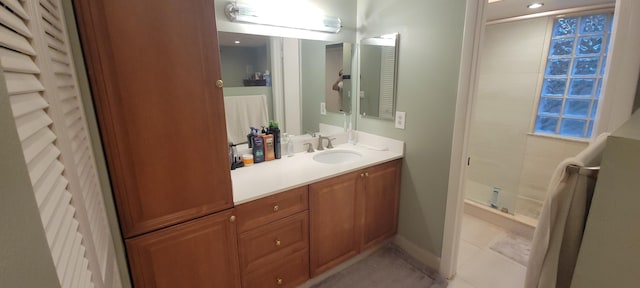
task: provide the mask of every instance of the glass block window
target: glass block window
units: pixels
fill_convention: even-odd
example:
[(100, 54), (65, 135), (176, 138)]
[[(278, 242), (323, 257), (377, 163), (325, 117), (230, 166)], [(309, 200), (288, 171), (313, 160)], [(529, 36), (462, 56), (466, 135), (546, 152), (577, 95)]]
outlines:
[(555, 19), (554, 23), (541, 90), (534, 128), (535, 133), (556, 135), (590, 139), (596, 114), (610, 37), (613, 14), (608, 13)]

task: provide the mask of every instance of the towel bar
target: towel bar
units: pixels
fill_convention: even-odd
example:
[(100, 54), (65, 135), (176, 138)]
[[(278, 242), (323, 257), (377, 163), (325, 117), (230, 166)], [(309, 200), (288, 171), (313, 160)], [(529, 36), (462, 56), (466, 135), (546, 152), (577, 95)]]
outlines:
[(583, 167), (572, 164), (571, 164), (567, 166), (567, 171), (574, 173), (579, 173), (577, 174), (593, 177), (597, 177), (600, 169), (600, 166), (588, 167)]

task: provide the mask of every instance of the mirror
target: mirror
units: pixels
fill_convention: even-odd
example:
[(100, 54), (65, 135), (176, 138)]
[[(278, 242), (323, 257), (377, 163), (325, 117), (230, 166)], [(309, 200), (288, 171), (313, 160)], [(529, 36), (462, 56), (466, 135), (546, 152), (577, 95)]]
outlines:
[(362, 39), (360, 43), (360, 90), (359, 94), (360, 104), (360, 115), (370, 117), (393, 120), (395, 116), (396, 89), (397, 69), (399, 45), (399, 35), (397, 33)]
[(337, 44), (330, 44), (325, 46), (325, 95), (326, 111), (336, 113), (351, 113), (351, 89), (352, 85), (351, 78), (351, 61), (352, 45), (349, 43), (339, 43)]
[[(225, 110), (227, 126), (228, 141), (238, 144), (246, 142), (246, 136), (249, 131), (249, 127), (259, 127), (267, 124), (269, 120), (274, 119), (272, 85), (270, 79), (271, 70), (270, 43), (270, 37), (264, 36), (220, 32), (218, 36), (222, 77), (224, 84), (223, 92), (225, 99)], [(244, 108), (251, 107), (250, 111)]]
[[(349, 76), (352, 64), (352, 45), (318, 40), (308, 40), (226, 32), (218, 31), (222, 76), (224, 83), (225, 108), (229, 141), (237, 144), (246, 142), (246, 135), (249, 131), (249, 126), (258, 126), (266, 124), (271, 119), (279, 122), (281, 131), (296, 135), (301, 135), (310, 132), (333, 133), (325, 131), (329, 128), (343, 128), (350, 114), (352, 105), (351, 89), (353, 85)], [(339, 60), (331, 58), (332, 63), (328, 63), (327, 47), (340, 47)], [(338, 67), (342, 67), (344, 72), (340, 92), (331, 89), (338, 76)], [(249, 105), (250, 111), (238, 110), (240, 105)], [(337, 101), (327, 105), (328, 100)]]

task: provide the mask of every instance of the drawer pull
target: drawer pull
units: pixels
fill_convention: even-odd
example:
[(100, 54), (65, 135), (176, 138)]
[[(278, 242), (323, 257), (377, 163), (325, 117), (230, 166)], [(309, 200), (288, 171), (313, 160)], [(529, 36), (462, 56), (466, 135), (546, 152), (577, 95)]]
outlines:
[(277, 278), (276, 280), (276, 284), (279, 285), (283, 285), (283, 281), (284, 282), (282, 278)]
[(274, 213), (275, 212), (278, 212), (279, 210), (279, 205), (275, 205), (273, 208)]
[(275, 246), (278, 247), (280, 247), (282, 243), (281, 242), (280, 240), (276, 240), (275, 242)]

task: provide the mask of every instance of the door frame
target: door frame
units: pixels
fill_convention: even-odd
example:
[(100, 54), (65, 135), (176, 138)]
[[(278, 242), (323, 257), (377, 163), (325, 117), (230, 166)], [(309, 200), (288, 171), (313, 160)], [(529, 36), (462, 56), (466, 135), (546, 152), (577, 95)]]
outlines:
[(451, 152), (448, 187), (445, 216), (442, 251), (439, 271), (442, 276), (451, 280), (457, 272), (457, 261), (460, 239), (460, 233), (462, 221), (464, 197), (463, 189), (466, 164), (470, 122), (475, 93), (477, 89), (480, 46), (484, 30), (486, 0), (466, 0), (466, 7), (460, 70), (456, 100), (455, 117)]
[[(441, 275), (449, 279), (454, 278), (457, 271), (457, 259), (459, 247), (464, 201), (464, 189), (465, 170), (468, 154), (469, 127), (477, 90), (478, 80), (479, 54), (485, 28), (485, 0), (467, 0), (458, 90), (456, 105), (454, 126), (445, 217), (442, 252), (439, 270)], [(625, 57), (625, 54), (637, 51), (640, 46), (640, 36), (633, 32), (640, 19), (637, 12), (640, 11), (640, 5), (634, 0), (616, 0), (614, 6), (614, 18), (611, 41), (605, 74), (603, 86), (602, 106), (599, 110), (597, 116), (599, 123), (594, 129), (593, 138), (603, 132), (613, 132), (631, 116), (631, 108), (637, 91), (637, 80), (640, 73), (638, 66), (640, 57)], [(618, 75), (626, 75), (616, 85), (608, 84), (611, 73)], [(616, 98), (609, 96), (616, 94)]]

